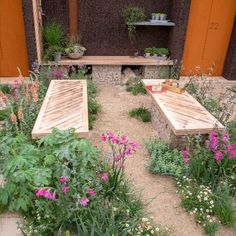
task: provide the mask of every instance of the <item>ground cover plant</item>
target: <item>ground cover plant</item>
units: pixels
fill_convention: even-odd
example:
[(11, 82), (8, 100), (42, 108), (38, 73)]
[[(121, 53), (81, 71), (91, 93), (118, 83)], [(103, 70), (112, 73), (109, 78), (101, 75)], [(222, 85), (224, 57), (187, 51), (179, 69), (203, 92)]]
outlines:
[(135, 118), (144, 122), (145, 123), (150, 122), (151, 120), (151, 115), (150, 111), (146, 108), (145, 107), (142, 107), (133, 109), (129, 112), (129, 116)]
[(134, 95), (137, 96), (135, 95), (142, 94), (147, 94), (147, 92), (141, 81), (142, 79), (142, 77), (138, 77), (130, 79), (129, 79), (126, 84), (126, 91), (130, 92)]
[(144, 217), (143, 208), (141, 203), (130, 188), (124, 177), (124, 170), (125, 160), (131, 156), (136, 149), (136, 144), (129, 141), (127, 136), (123, 135), (116, 135), (111, 132), (101, 134), (101, 140), (109, 145), (111, 149), (111, 154), (104, 159), (99, 158), (100, 154), (99, 150), (95, 148), (85, 139), (78, 140), (73, 129), (65, 131), (60, 131), (55, 129), (52, 134), (43, 138), (32, 144), (28, 138), (22, 133), (15, 135), (8, 135), (1, 139), (0, 146), (0, 152), (2, 167), (1, 171), (5, 179), (5, 183), (0, 189), (0, 209), (20, 212), (24, 219), (19, 226), (24, 235), (128, 235), (166, 235), (166, 233), (151, 225), (150, 220)]
[(149, 164), (149, 168), (152, 173), (165, 174), (173, 176), (176, 180), (177, 185), (182, 198), (182, 205), (190, 214), (195, 216), (197, 222), (203, 226), (207, 235), (214, 235), (217, 230), (220, 223), (231, 227), (235, 227), (236, 221), (236, 210), (235, 206), (236, 178), (236, 146), (232, 143), (228, 132), (219, 132), (213, 131), (206, 140), (200, 136), (193, 138), (189, 138), (183, 150), (173, 149), (167, 144), (162, 143), (157, 140), (151, 140), (146, 144), (152, 159)]

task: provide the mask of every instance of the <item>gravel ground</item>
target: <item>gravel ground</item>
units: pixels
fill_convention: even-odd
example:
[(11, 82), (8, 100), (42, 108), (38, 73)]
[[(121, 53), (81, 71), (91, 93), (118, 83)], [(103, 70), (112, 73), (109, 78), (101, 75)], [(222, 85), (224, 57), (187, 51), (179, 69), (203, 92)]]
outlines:
[[(98, 96), (98, 100), (102, 105), (102, 110), (95, 124), (94, 130), (90, 134), (90, 139), (93, 144), (103, 149), (104, 153), (106, 151), (106, 147), (99, 139), (99, 133), (106, 131), (119, 131), (127, 135), (132, 141), (136, 141), (138, 144), (138, 150), (134, 157), (127, 160), (125, 171), (128, 178), (133, 184), (136, 192), (141, 194), (141, 197), (144, 203), (147, 203), (146, 210), (150, 217), (152, 217), (155, 223), (160, 224), (162, 227), (170, 229), (172, 236), (199, 236), (204, 235), (202, 227), (195, 223), (194, 218), (185, 212), (185, 211), (180, 205), (181, 200), (179, 194), (176, 193), (177, 189), (172, 178), (155, 175), (149, 173), (145, 166), (149, 158), (149, 156), (143, 141), (155, 136), (155, 133), (151, 123), (146, 124), (129, 117), (128, 112), (130, 110), (141, 106), (150, 107), (151, 105), (151, 98), (147, 95), (141, 95), (135, 96), (125, 91), (125, 88), (120, 86), (113, 86), (111, 87), (101, 87)], [(223, 227), (218, 231), (217, 236), (235, 236), (236, 233)]]

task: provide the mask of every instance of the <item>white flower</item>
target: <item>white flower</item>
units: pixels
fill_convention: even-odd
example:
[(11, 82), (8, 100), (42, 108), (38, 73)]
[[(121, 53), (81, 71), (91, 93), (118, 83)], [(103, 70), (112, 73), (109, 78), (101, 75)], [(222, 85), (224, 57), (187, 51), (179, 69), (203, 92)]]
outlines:
[(131, 225), (127, 224), (124, 226), (128, 227)]
[(159, 232), (160, 229), (157, 227), (155, 229), (156, 232)]
[(206, 209), (207, 214), (209, 211), (209, 209)]

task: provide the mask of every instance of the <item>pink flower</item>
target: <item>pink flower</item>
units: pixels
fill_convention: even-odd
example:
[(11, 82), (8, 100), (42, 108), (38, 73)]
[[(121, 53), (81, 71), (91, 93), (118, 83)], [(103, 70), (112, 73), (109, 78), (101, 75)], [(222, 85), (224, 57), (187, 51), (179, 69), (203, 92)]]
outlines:
[(42, 196), (44, 196), (45, 192), (45, 189), (41, 188), (40, 189), (36, 189), (35, 192), (35, 193), (37, 197)]
[(67, 186), (63, 186), (62, 189), (63, 193), (65, 193), (65, 194), (69, 191), (69, 187)]
[(123, 145), (127, 144), (128, 140), (127, 136), (126, 135), (122, 135), (121, 138), (120, 143)]
[(190, 160), (188, 150), (185, 148), (186, 149), (182, 150), (182, 155), (184, 159), (185, 164), (188, 164)]
[(209, 149), (211, 149), (211, 151), (216, 152), (218, 148), (218, 144), (219, 144), (217, 133), (214, 131), (212, 131), (209, 136), (209, 142), (206, 142)]
[(50, 190), (51, 189), (47, 189), (39, 188), (41, 189), (37, 189), (35, 192), (37, 197), (42, 197), (52, 200), (56, 200), (56, 194), (55, 190), (52, 194)]
[(136, 151), (137, 145), (136, 143), (130, 143), (130, 146), (132, 151)]
[(103, 134), (100, 135), (101, 141), (106, 142), (106, 138), (105, 134), (101, 133)]
[(101, 176), (101, 180), (105, 182), (108, 180), (108, 173), (103, 173)]
[(222, 141), (226, 144), (228, 144), (229, 140), (229, 134), (226, 132), (225, 131), (222, 135)]
[(83, 206), (87, 206), (88, 202), (89, 204), (89, 199), (87, 198), (83, 198), (80, 200), (80, 204)]
[(68, 180), (67, 177), (63, 176), (61, 176), (60, 179), (61, 184), (65, 184), (67, 181)]
[(116, 165), (119, 169), (123, 169), (124, 167), (124, 166), (123, 162), (117, 162)]
[(87, 193), (91, 196), (95, 196), (96, 194), (96, 192), (92, 189), (91, 188), (87, 190)]
[(216, 152), (215, 154), (215, 158), (217, 161), (221, 161), (223, 158), (223, 154), (220, 152)]

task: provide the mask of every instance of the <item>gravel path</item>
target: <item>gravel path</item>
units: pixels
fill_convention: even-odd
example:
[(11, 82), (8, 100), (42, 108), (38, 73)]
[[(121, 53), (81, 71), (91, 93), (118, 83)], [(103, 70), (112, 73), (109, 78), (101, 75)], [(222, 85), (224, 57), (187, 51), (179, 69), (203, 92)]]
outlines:
[[(143, 141), (155, 136), (151, 123), (145, 124), (129, 117), (128, 112), (130, 110), (142, 106), (151, 108), (151, 98), (147, 95), (134, 96), (124, 90), (126, 88), (119, 86), (113, 86), (111, 87), (101, 87), (98, 96), (98, 100), (102, 105), (102, 110), (95, 124), (94, 130), (90, 134), (90, 138), (91, 142), (105, 151), (106, 147), (103, 143), (100, 142), (98, 133), (106, 131), (119, 131), (127, 135), (131, 141), (134, 141), (138, 143), (138, 150), (134, 157), (127, 160), (125, 169), (127, 177), (131, 180), (137, 192), (140, 193), (144, 203), (149, 203), (146, 208), (147, 211), (156, 223), (171, 230), (171, 235), (176, 236), (200, 236), (204, 235), (202, 228), (196, 224), (193, 217), (186, 213), (184, 209), (180, 207), (180, 197), (176, 192), (177, 190), (174, 181), (169, 177), (165, 177), (157, 175), (151, 175), (145, 167), (145, 165), (149, 157)], [(236, 234), (230, 230), (223, 228), (217, 233), (217, 236), (236, 236)]]

